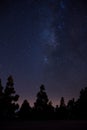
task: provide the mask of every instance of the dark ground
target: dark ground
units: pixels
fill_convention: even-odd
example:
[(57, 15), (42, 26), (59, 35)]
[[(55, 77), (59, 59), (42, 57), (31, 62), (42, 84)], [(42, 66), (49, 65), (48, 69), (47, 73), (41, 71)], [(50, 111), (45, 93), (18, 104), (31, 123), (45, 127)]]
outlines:
[(13, 121), (7, 122), (9, 121), (4, 122), (0, 122), (0, 130), (87, 130), (87, 121), (64, 121), (60, 120), (62, 121)]

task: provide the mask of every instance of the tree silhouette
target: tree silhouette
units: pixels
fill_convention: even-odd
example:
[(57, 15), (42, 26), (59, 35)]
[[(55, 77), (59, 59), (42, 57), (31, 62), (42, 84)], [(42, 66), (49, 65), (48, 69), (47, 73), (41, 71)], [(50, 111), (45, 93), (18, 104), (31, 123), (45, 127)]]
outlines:
[(24, 100), (23, 104), (21, 106), (19, 113), (19, 117), (23, 119), (30, 119), (31, 117), (31, 108), (29, 102), (26, 100)]
[(48, 104), (48, 111), (51, 112), (49, 113), (54, 112), (54, 108), (52, 104), (52, 101), (49, 101)]
[(40, 88), (40, 90), (37, 94), (37, 98), (35, 103), (34, 104), (34, 108), (36, 119), (37, 117), (41, 119), (42, 117), (42, 119), (46, 118), (46, 114), (48, 109), (48, 100), (49, 102), (48, 98), (47, 94), (46, 94), (44, 85), (41, 85)]
[(75, 99), (73, 97), (73, 99), (68, 101), (67, 107), (68, 111), (68, 119), (75, 119), (76, 118), (75, 115)]
[(19, 106), (17, 103), (14, 102), (18, 101), (19, 95), (14, 94), (16, 93), (14, 89), (14, 85), (13, 78), (12, 76), (9, 76), (7, 80), (6, 86), (4, 92), (4, 113), (5, 117), (10, 118), (14, 117), (15, 115), (16, 110), (20, 107)]
[(48, 116), (47, 114), (48, 118), (49, 119), (54, 119), (54, 108), (52, 104), (52, 101), (49, 101), (48, 104), (48, 112), (47, 110)]
[(45, 91), (45, 89), (44, 85), (41, 85), (40, 88), (40, 90), (37, 94), (37, 98), (35, 103), (34, 104), (35, 109), (38, 111), (42, 111), (46, 110), (48, 103), (49, 99), (48, 101), (48, 97)]
[(60, 107), (65, 107), (65, 104), (64, 97), (61, 97), (60, 103)]
[(79, 98), (76, 103), (77, 107), (76, 106), (77, 110), (77, 114), (78, 118), (83, 119), (87, 119), (87, 87), (83, 88), (85, 89), (81, 89)]
[(67, 117), (67, 111), (64, 98), (65, 97), (61, 97), (60, 103), (59, 114), (59, 118), (62, 119), (66, 119)]

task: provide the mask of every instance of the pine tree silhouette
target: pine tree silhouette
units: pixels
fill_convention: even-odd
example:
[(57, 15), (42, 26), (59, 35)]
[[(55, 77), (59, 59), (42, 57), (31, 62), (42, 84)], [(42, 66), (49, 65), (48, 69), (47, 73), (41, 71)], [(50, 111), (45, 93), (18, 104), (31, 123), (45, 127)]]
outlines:
[(75, 113), (75, 99), (73, 97), (73, 99), (68, 101), (67, 105), (68, 115), (68, 119), (75, 119), (76, 118)]
[(48, 100), (49, 102), (48, 98), (47, 94), (46, 94), (44, 85), (41, 85), (40, 88), (40, 90), (37, 94), (37, 98), (35, 103), (34, 104), (34, 111), (36, 112), (35, 115), (37, 118), (42, 118), (43, 119), (47, 117), (46, 112), (47, 114), (48, 106)]
[(31, 108), (29, 102), (26, 100), (24, 100), (22, 105), (21, 106), (19, 113), (19, 117), (22, 119), (30, 119), (31, 117)]
[(77, 105), (77, 115), (79, 119), (87, 119), (87, 87), (83, 88), (85, 89), (81, 89), (79, 98), (76, 103)]
[(65, 97), (61, 97), (60, 103), (59, 114), (59, 118), (62, 119), (66, 119), (67, 117), (67, 111), (64, 98)]
[(14, 102), (18, 101), (19, 95), (15, 94), (16, 93), (14, 89), (14, 85), (13, 78), (12, 76), (9, 76), (7, 80), (6, 89), (5, 87), (4, 94), (4, 114), (6, 118), (11, 118), (15, 116), (15, 112), (19, 107), (19, 105)]
[(36, 110), (38, 111), (42, 111), (46, 110), (48, 101), (49, 101), (48, 98), (47, 94), (46, 94), (44, 85), (41, 85), (40, 88), (40, 90), (37, 94), (37, 98), (35, 103), (34, 104)]

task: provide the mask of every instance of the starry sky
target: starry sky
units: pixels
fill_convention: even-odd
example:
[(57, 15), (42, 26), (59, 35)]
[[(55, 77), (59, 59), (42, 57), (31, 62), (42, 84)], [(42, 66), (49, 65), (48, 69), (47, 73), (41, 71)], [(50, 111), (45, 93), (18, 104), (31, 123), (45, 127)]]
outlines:
[(16, 92), (20, 95), (19, 104), (25, 99), (29, 99), (28, 100), (31, 105), (35, 102), (36, 97), (36, 93), (37, 93), (41, 84), (44, 84), (49, 98), (53, 103), (54, 105), (59, 103), (61, 96), (64, 96), (66, 101), (74, 97), (76, 100), (79, 95), (79, 91), (84, 87), (87, 86), (87, 4), (86, 0), (0, 0), (0, 76), (2, 80), (3, 85), (6, 85), (7, 76), (12, 75), (14, 79), (15, 87)]

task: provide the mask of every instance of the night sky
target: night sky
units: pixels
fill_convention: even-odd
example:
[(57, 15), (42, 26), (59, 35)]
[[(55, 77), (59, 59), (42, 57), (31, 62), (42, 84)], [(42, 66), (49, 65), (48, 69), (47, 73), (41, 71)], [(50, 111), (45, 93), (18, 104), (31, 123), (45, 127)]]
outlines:
[(13, 76), (15, 85), (15, 90), (20, 96), (19, 102), (21, 103), (26, 97), (31, 105), (32, 105), (36, 98), (36, 94), (38, 91), (41, 84), (44, 84), (49, 98), (54, 104), (58, 104), (61, 97), (64, 96), (66, 101), (73, 98), (74, 96), (77, 100), (78, 95), (79, 97), (79, 92), (82, 88), (87, 86), (87, 1), (85, 0), (0, 0), (0, 76), (2, 80), (3, 85), (5, 85), (8, 76), (11, 75)]

